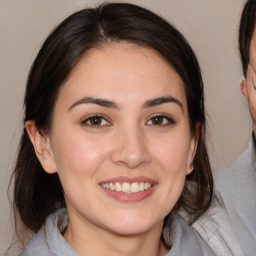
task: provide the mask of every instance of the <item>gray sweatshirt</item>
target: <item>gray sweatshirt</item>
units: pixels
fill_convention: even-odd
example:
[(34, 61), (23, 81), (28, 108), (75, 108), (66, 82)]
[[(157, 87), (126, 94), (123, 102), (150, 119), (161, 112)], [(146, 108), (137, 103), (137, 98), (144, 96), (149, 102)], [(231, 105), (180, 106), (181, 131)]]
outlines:
[(227, 212), (236, 234), (239, 238), (243, 251), (246, 256), (256, 256), (256, 143), (253, 135), (247, 149), (233, 164), (230, 168), (222, 172), (217, 181), (217, 188), (220, 194)]
[[(28, 244), (24, 252), (19, 256), (80, 256), (66, 241), (61, 234), (61, 231), (64, 230), (68, 223), (68, 218), (66, 209), (60, 209), (55, 212), (47, 217), (45, 224), (40, 230)], [(215, 255), (198, 233), (192, 228), (187, 225), (183, 218), (178, 215), (175, 215), (171, 225), (173, 231), (172, 235), (170, 229), (166, 228), (163, 230), (164, 236), (172, 236), (173, 241), (171, 249), (166, 256), (213, 256)]]

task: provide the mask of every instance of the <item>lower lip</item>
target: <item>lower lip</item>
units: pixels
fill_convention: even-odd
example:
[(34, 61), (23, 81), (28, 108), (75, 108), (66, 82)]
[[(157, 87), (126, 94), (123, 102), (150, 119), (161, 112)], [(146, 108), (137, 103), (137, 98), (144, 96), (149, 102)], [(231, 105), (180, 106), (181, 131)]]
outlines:
[(110, 196), (118, 200), (118, 201), (125, 202), (138, 202), (143, 200), (150, 196), (154, 191), (155, 189), (155, 184), (154, 186), (147, 190), (135, 193), (127, 193), (119, 192), (111, 190), (106, 189), (101, 187), (103, 190), (105, 192)]

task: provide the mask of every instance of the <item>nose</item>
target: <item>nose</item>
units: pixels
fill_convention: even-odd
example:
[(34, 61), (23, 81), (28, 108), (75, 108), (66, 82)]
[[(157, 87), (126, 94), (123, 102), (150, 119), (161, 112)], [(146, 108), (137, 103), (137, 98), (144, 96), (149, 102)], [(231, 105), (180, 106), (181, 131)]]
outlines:
[(138, 128), (136, 129), (124, 129), (120, 130), (119, 135), (116, 140), (114, 148), (111, 155), (111, 158), (114, 163), (119, 165), (124, 166), (130, 169), (135, 169), (140, 166), (148, 164), (151, 160), (151, 156), (148, 147), (146, 138), (142, 131)]

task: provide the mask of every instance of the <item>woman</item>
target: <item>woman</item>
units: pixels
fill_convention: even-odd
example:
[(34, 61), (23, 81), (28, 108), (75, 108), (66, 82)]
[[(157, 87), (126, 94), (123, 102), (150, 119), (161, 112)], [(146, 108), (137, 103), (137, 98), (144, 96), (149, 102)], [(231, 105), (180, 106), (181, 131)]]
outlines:
[(70, 16), (59, 25), (45, 41), (34, 62), (28, 78), (25, 99), (25, 126), (20, 145), (16, 166), (13, 174), (14, 182), (14, 210), (24, 226), (17, 230), (18, 235), (26, 229), (38, 234), (29, 242), (23, 255), (126, 255), (214, 255), (205, 242), (176, 212), (181, 211), (188, 216), (190, 224), (205, 212), (211, 203), (213, 187), (212, 176), (204, 140), (205, 130), (205, 120), (203, 90), (203, 84), (197, 59), (189, 45), (180, 33), (163, 19), (149, 11), (131, 4), (112, 3), (101, 5), (94, 9), (84, 9)]

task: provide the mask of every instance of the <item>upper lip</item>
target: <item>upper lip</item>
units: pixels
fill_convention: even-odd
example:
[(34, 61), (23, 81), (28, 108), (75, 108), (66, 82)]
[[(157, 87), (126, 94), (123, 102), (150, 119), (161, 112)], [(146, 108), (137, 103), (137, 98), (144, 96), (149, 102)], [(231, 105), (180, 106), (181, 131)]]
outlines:
[(121, 183), (126, 182), (128, 183), (141, 182), (149, 183), (155, 185), (153, 184), (157, 184), (158, 183), (154, 180), (150, 178), (140, 176), (136, 177), (130, 177), (122, 176), (118, 176), (120, 177), (116, 177), (101, 181), (102, 182), (98, 182), (101, 184), (102, 183), (113, 183), (117, 182)]

